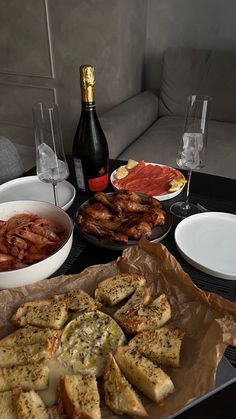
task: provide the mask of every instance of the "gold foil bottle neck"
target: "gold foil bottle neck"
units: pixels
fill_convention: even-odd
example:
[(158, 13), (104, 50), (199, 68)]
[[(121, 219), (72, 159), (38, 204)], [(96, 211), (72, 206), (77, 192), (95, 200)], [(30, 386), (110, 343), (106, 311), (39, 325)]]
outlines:
[(94, 100), (94, 95), (95, 75), (95, 70), (93, 66), (89, 65), (83, 65), (81, 66), (80, 67), (80, 79), (81, 93), (82, 101), (87, 102), (93, 102)]

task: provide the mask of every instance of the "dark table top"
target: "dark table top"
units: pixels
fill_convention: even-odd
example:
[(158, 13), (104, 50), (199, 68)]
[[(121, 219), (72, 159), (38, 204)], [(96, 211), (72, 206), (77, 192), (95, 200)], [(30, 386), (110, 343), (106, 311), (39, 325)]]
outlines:
[[(192, 178), (190, 190), (190, 200), (195, 203), (199, 203), (204, 207), (211, 211), (218, 211), (236, 214), (236, 180), (205, 174), (198, 172), (194, 172)], [(75, 228), (73, 245), (71, 253), (61, 269), (56, 274), (66, 273), (71, 274), (80, 272), (87, 267), (92, 265), (110, 262), (116, 259), (121, 253), (120, 251), (110, 250), (99, 247), (85, 241)], [(194, 268), (181, 257), (177, 250), (174, 239), (174, 231), (176, 226), (180, 220), (174, 218), (171, 230), (162, 242), (180, 263), (185, 271), (189, 273), (194, 283), (205, 291), (215, 292), (232, 301), (236, 302), (236, 282), (229, 280), (219, 279), (206, 274)], [(236, 395), (236, 383), (233, 383), (201, 403), (178, 416), (180, 418), (228, 418), (236, 418), (236, 413), (234, 399)], [(73, 218), (76, 211), (81, 204), (90, 197), (77, 192), (75, 200), (68, 212)], [(230, 347), (226, 353), (228, 358), (236, 368), (236, 353), (235, 349)], [(69, 180), (77, 189), (71, 157), (68, 157), (68, 162), (70, 169), (70, 175)], [(110, 160), (110, 173), (125, 162), (116, 160)], [(181, 199), (181, 195), (174, 198), (163, 203), (168, 207), (174, 202)], [(105, 192), (114, 191), (110, 184)]]

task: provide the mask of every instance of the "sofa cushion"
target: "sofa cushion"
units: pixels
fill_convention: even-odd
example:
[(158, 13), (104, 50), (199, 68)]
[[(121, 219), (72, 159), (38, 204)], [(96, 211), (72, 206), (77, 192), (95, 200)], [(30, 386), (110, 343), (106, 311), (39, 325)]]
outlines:
[(107, 139), (109, 148), (109, 154), (111, 158), (116, 158), (119, 153), (123, 150), (142, 133), (146, 131), (149, 126), (157, 119), (158, 113), (158, 97), (150, 91), (145, 91), (128, 100), (115, 107), (109, 111), (100, 116), (100, 121)]
[[(176, 157), (183, 129), (184, 117), (177, 117), (167, 116), (160, 118), (140, 137), (127, 148), (119, 156), (120, 159), (128, 160), (129, 158), (137, 160), (144, 160), (147, 162), (153, 162), (165, 164), (172, 166), (177, 167), (176, 161)], [(209, 121), (207, 155), (207, 161), (205, 166), (201, 170), (202, 172), (236, 179), (235, 159), (236, 153), (236, 124), (213, 121)]]
[(207, 95), (213, 98), (210, 111), (210, 119), (215, 120), (232, 122), (236, 122), (236, 53), (232, 52), (221, 52), (189, 48), (168, 48), (165, 52), (163, 57), (161, 86), (160, 91), (160, 103), (159, 116), (175, 115), (182, 116), (185, 114), (186, 100), (188, 95), (195, 94)]

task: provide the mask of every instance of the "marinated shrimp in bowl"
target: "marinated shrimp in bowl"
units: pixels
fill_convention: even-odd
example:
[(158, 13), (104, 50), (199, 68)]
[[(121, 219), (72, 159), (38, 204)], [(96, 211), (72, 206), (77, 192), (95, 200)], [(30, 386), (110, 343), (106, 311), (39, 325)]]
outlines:
[(22, 268), (43, 260), (58, 250), (64, 242), (66, 238), (66, 233), (64, 229), (45, 217), (29, 212), (17, 214), (6, 220), (0, 220), (0, 272)]

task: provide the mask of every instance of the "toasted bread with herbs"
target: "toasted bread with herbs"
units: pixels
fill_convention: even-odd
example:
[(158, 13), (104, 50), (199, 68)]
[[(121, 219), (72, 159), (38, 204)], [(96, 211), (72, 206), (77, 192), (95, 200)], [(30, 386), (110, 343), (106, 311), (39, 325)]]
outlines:
[(20, 387), (20, 388), (28, 390), (32, 389), (37, 390), (43, 390), (48, 387), (49, 375), (49, 369), (47, 365), (43, 362), (41, 363), (34, 363), (20, 366), (16, 366), (8, 368), (0, 368), (0, 392), (4, 392), (10, 390)]
[(180, 363), (180, 355), (182, 342), (185, 334), (181, 329), (168, 326), (161, 327), (162, 328), (139, 333), (129, 342), (129, 347), (134, 349), (153, 361), (154, 363), (161, 364), (173, 367), (179, 367)]
[(169, 376), (160, 368), (150, 360), (145, 357), (135, 350), (127, 346), (119, 347), (115, 353), (115, 358), (119, 366), (124, 374), (131, 384), (135, 385), (139, 390), (149, 398), (155, 402), (159, 403), (174, 391), (174, 385)]
[(147, 413), (140, 400), (138, 396), (125, 377), (122, 373), (113, 356), (110, 352), (107, 357), (107, 361), (105, 370), (104, 375), (104, 381), (105, 402), (108, 407), (114, 412), (119, 415), (125, 414), (134, 417), (147, 417)]
[(46, 328), (42, 329), (42, 328), (27, 325), (24, 327), (22, 327), (16, 330), (12, 333), (0, 340), (0, 347), (7, 346), (17, 346), (32, 345), (38, 343), (42, 343), (50, 341), (52, 352), (55, 352), (58, 346), (61, 336), (62, 332), (59, 330), (50, 329)]
[(165, 294), (162, 294), (157, 298), (150, 304), (146, 305), (142, 304), (138, 305), (132, 307), (132, 300), (135, 295), (128, 301), (127, 306), (131, 305), (130, 309), (127, 310), (126, 306), (124, 306), (119, 310), (115, 313), (114, 317), (120, 324), (124, 328), (127, 333), (135, 333), (150, 329), (153, 329), (161, 327), (164, 324), (171, 318), (171, 308), (167, 298)]
[(143, 275), (132, 274), (124, 273), (107, 278), (99, 283), (95, 291), (95, 298), (111, 306), (115, 305), (131, 295), (135, 290), (138, 286), (142, 286), (146, 284), (146, 281)]
[(25, 391), (21, 390), (18, 395), (16, 399), (16, 409), (18, 417), (18, 419), (33, 419), (31, 418), (40, 419), (50, 419), (47, 409), (43, 401), (39, 395), (38, 393), (33, 390)]
[(124, 328), (127, 333), (136, 333), (136, 328), (134, 323), (132, 320), (137, 312), (148, 304), (150, 300), (150, 294), (149, 289), (145, 286), (137, 287), (134, 293), (124, 305), (114, 313), (114, 319)]
[(96, 301), (88, 294), (84, 291), (79, 289), (80, 290), (71, 290), (64, 294), (56, 295), (55, 294), (54, 299), (57, 301), (65, 301), (69, 310), (76, 311), (80, 311), (82, 312), (87, 311), (91, 311), (99, 309), (102, 305), (97, 301)]
[(60, 398), (64, 407), (65, 412), (70, 419), (80, 418), (93, 419), (101, 419), (100, 402), (100, 398), (97, 385), (96, 379), (94, 375), (86, 375), (78, 374), (76, 375), (67, 375), (61, 378), (60, 385)]
[(64, 325), (68, 318), (68, 312), (67, 305), (65, 301), (60, 301), (58, 302), (52, 299), (44, 300), (32, 301), (21, 304), (14, 315), (12, 316), (11, 320), (15, 325), (20, 326), (24, 326), (28, 324), (34, 326), (50, 328), (55, 329), (62, 329)]
[(53, 346), (50, 341), (46, 342), (29, 345), (21, 346), (18, 347), (16, 346), (0, 346), (0, 368), (6, 367), (10, 367), (20, 365), (25, 365), (31, 363), (39, 362), (43, 360), (51, 358), (54, 352), (55, 346)]
[(16, 410), (15, 399), (13, 391), (6, 391), (0, 393), (0, 418), (3, 419), (18, 419), (17, 411)]

